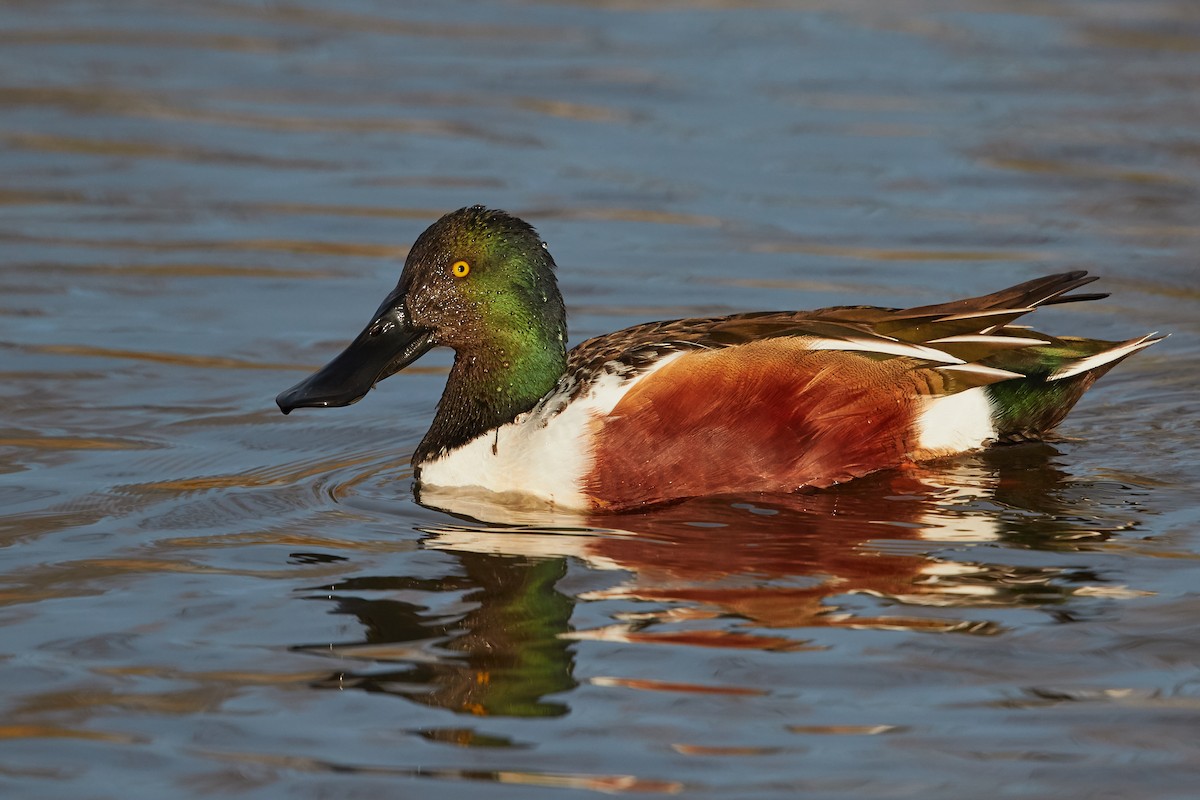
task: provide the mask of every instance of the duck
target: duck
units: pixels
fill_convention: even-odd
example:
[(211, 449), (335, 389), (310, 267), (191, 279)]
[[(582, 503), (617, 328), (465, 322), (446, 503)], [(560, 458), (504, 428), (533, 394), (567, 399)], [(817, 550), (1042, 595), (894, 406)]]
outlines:
[(1120, 342), (1038, 333), (1016, 321), (1045, 306), (1102, 299), (1108, 294), (1076, 292), (1097, 279), (1081, 269), (1037, 278), (982, 296), (904, 309), (851, 304), (809, 311), (765, 311), (642, 323), (567, 347), (566, 312), (550, 250), (531, 224), (504, 211), (477, 205), (447, 213), (416, 237), (397, 282), (358, 337), (321, 369), (276, 397), (284, 415), (298, 408), (348, 406), (437, 346), (453, 348), (454, 359), (431, 425), (412, 453), (416, 488), (477, 491), (568, 512), (621, 512), (698, 497), (822, 490), (881, 470), (899, 469), (1000, 444), (1046, 439), (1094, 381), (1122, 360), (1164, 338), (1153, 333)]

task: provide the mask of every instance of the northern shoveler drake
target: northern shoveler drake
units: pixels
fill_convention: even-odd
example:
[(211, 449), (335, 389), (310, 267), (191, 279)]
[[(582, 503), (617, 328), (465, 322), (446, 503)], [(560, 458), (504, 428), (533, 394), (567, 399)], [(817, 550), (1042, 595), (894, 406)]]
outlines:
[(1103, 298), (1105, 294), (1069, 294), (1096, 279), (1080, 270), (1039, 278), (984, 296), (907, 309), (843, 306), (805, 312), (780, 311), (651, 322), (593, 338), (567, 351), (565, 311), (551, 254), (531, 225), (502, 211), (476, 206), (448, 213), (416, 238), (398, 283), (357, 338), (328, 365), (276, 398), (283, 414), (299, 407), (348, 405), (437, 345), (451, 347), (456, 355), (432, 424), (412, 456), (419, 485), (520, 494), (561, 510), (615, 511), (702, 495), (794, 491), (803, 487), (827, 487), (883, 469), (975, 450), (992, 443), (1042, 438), (1058, 425), (1087, 388), (1117, 362), (1161, 339), (1153, 334), (1119, 342), (1044, 335), (1012, 323), (1041, 306)]

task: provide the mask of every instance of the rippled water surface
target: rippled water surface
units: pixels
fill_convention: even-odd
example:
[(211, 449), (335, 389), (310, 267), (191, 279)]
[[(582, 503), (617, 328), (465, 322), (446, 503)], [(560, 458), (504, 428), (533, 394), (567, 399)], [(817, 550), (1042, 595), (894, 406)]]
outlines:
[[(1200, 784), (1200, 429), (1200, 272), (1200, 6), (1190, 0), (1003, 2), (446, 2), (13, 2), (0, 6), (0, 796), (18, 798), (584, 797), (595, 793), (736, 798), (1195, 798)], [(280, 415), (271, 400), (355, 335), (395, 279), (409, 242), (443, 211), (478, 202), (506, 208), (536, 223), (559, 261), (574, 341), (651, 318), (858, 302), (909, 306), (980, 293), (1053, 271), (1086, 266), (1113, 298), (1039, 312), (1039, 327), (1116, 340), (1160, 329), (1173, 337), (1123, 364), (1089, 393), (1053, 443), (1010, 447), (798, 497), (706, 500), (603, 520), (530, 519), (481, 504), (455, 516), (413, 502), (408, 457), (430, 420), (449, 357), (435, 354), (351, 408)]]

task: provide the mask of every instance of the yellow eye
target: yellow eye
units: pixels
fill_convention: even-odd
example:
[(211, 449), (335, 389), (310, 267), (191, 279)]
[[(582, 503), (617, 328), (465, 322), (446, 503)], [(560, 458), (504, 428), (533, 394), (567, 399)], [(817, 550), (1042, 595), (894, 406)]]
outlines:
[(469, 262), (462, 260), (460, 260), (453, 263), (451, 270), (453, 275), (458, 278), (465, 278), (469, 273), (471, 268)]

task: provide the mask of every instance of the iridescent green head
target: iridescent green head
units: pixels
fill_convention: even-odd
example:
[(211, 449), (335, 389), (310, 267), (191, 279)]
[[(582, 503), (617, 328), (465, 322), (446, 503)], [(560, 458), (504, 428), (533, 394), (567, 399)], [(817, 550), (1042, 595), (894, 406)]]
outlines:
[(554, 277), (555, 263), (543, 241), (529, 224), (504, 212), (474, 205), (445, 215), (416, 238), (396, 291), (403, 293), (413, 324), (433, 331), (438, 343), (463, 352), (511, 345), (520, 349), (542, 344), (561, 351), (565, 337), (565, 308)]
[(554, 277), (555, 262), (533, 227), (506, 212), (474, 206), (447, 214), (423, 232), (412, 246), (396, 289), (386, 298), (367, 327), (346, 350), (323, 369), (276, 398), (284, 414), (297, 407), (346, 405), (360, 399), (374, 384), (406, 367), (434, 346), (449, 346), (457, 355), (432, 426), (413, 457), (416, 464), (466, 442), (532, 408), (557, 382), (565, 369), (566, 311)]

